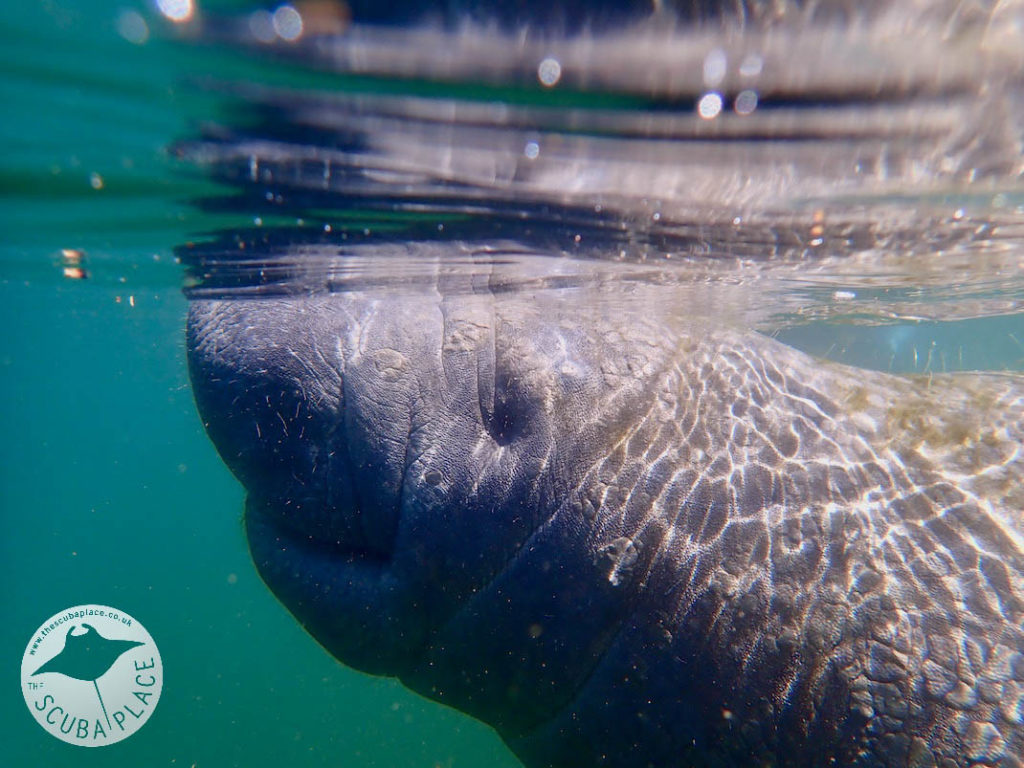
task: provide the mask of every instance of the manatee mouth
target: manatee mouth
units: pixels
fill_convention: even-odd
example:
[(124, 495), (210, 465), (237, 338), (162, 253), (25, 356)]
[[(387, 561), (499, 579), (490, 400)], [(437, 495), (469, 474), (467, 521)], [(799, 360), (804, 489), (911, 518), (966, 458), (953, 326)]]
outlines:
[(272, 535), (277, 541), (305, 552), (327, 554), (344, 561), (371, 563), (385, 568), (393, 557), (399, 517), (399, 494), (389, 499), (364, 499), (361, 490), (363, 479), (354, 475), (351, 453), (343, 431), (335, 427), (327, 430), (325, 446), (311, 445), (294, 458), (295, 465), (306, 470), (296, 469), (289, 478), (276, 477), (269, 488), (249, 482), (245, 516), (247, 531), (259, 531), (260, 537)]
[[(392, 569), (407, 460), (396, 439), (382, 441), (345, 408), (346, 399), (363, 396), (352, 391), (340, 353), (328, 341), (338, 336), (333, 329), (314, 329), (282, 346), (274, 335), (287, 321), (295, 306), (286, 302), (200, 301), (192, 304), (188, 324), (189, 369), (197, 405), (208, 433), (226, 464), (246, 489), (245, 528), (253, 561), (265, 583), (327, 649), (350, 665), (371, 672), (395, 674), (397, 660), (408, 656), (408, 646), (415, 638), (392, 631), (396, 615), (406, 614), (412, 586), (395, 578)], [(253, 311), (261, 315), (259, 329), (248, 321)], [(379, 642), (381, 636), (411, 641), (389, 644)]]
[[(350, 666), (370, 673), (394, 675), (401, 673), (416, 639), (409, 634), (408, 606), (414, 599), (407, 595), (409, 586), (394, 575), (388, 554), (368, 548), (361, 541), (349, 540), (317, 530), (290, 516), (276, 503), (268, 503), (250, 496), (246, 500), (245, 530), (252, 559), (262, 579), (305, 628), (330, 652)], [(388, 643), (381, 639), (410, 641)]]
[[(276, 548), (293, 550), (309, 556), (327, 556), (340, 563), (351, 564), (360, 563), (386, 569), (394, 553), (393, 545), (385, 542), (386, 536), (375, 535), (372, 526), (358, 503), (352, 506), (342, 507), (316, 497), (304, 498), (270, 498), (248, 493), (245, 505), (244, 521), (251, 548), (263, 546), (263, 541), (272, 540)], [(385, 524), (381, 529), (393, 527)]]

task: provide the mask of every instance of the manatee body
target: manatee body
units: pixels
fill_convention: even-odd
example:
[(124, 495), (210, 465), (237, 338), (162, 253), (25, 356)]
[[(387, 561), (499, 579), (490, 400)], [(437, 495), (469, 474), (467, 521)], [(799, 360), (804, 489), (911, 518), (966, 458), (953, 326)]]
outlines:
[(334, 294), (192, 302), (186, 341), (195, 396), (210, 437), (248, 492), (245, 521), (253, 559), (266, 583), (320, 643), (348, 666), (401, 679), (410, 688), (491, 724), (527, 766), (1023, 766), (1024, 757), (1024, 382), (1012, 376), (957, 376), (908, 379), (823, 363), (761, 335), (698, 318), (669, 285), (604, 288), (495, 291), (483, 281), (458, 282), (440, 269), (428, 289), (403, 291), (365, 285)]

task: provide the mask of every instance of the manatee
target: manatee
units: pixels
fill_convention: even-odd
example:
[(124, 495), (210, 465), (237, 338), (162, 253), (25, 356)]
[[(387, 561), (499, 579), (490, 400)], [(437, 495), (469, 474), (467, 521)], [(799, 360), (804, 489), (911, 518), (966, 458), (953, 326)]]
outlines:
[(537, 292), (474, 290), (439, 264), (433, 290), (399, 291), (385, 285), (301, 297), (194, 300), (188, 320), (188, 356), (196, 401), (213, 442), (248, 492), (244, 522), (254, 562), (267, 585), (331, 654), (357, 670), (398, 677), (410, 688), (493, 725), (526, 766), (1022, 765), (1024, 703), (1024, 380), (1005, 374), (904, 378), (820, 362), (769, 338), (693, 319), (693, 307), (663, 286), (634, 285), (626, 302), (609, 301), (594, 287)]
[[(320, 93), (249, 85), (239, 89), (246, 119), (217, 126), (178, 150), (240, 194), (201, 201), (205, 206), (299, 219), (294, 226), (260, 226), (180, 249), (192, 272), (186, 347), (195, 400), (211, 440), (246, 490), (245, 531), (255, 566), (270, 589), (324, 648), (347, 666), (400, 679), (408, 688), (490, 724), (528, 768), (810, 766), (1023, 768), (1024, 753), (1024, 378), (998, 373), (895, 375), (822, 361), (759, 332), (780, 284), (806, 274), (904, 275), (900, 288), (1020, 221), (1009, 214), (939, 216), (921, 201), (966, 184), (1008, 185), (1020, 172), (1019, 26), (993, 24), (1021, 4), (810, 3), (664, 4), (697, 27), (616, 29), (640, 4), (598, 2), (594, 26), (573, 22), (573, 4), (465, 4), (437, 4), (441, 25), (405, 28), (417, 4), (394, 3), (388, 29), (359, 26), (337, 38), (281, 42), (274, 51), (305, 64), (351, 73), (538, 89), (565, 87), (587, 108), (491, 102), (449, 94)], [(1013, 275), (1019, 255), (982, 250), (992, 273)], [(992, 309), (980, 299), (941, 307), (968, 316)], [(594, 92), (632, 99), (621, 108), (585, 101)], [(704, 94), (723, 112), (694, 113)], [(481, 9), (475, 25), (459, 26), (467, 8)], [(519, 29), (525, 18), (540, 18), (540, 34)], [(825, 26), (785, 27), (792, 16)], [(739, 101), (754, 86), (761, 102)]]

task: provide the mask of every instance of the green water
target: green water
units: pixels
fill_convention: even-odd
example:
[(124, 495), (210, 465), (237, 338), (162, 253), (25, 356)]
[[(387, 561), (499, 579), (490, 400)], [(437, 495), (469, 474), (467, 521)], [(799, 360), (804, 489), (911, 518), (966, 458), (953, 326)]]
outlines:
[[(186, 67), (223, 67), (223, 56), (213, 51), (182, 50), (152, 37), (144, 46), (126, 42), (116, 31), (117, 15), (132, 3), (85, 1), (9, 4), (0, 27), (0, 94), (5, 105), (0, 122), (0, 319), (6, 335), (0, 349), (0, 518), (0, 585), (4, 594), (0, 652), (0, 717), (5, 735), (0, 761), (3, 766), (515, 766), (516, 762), (489, 728), (415, 696), (393, 681), (365, 676), (340, 666), (303, 632), (256, 577), (241, 531), (242, 490), (220, 462), (195, 413), (184, 361), (183, 324), (186, 308), (171, 247), (224, 222), (191, 211), (183, 202), (205, 186), (165, 157), (164, 146), (186, 133), (204, 104), (180, 82)], [(132, 614), (147, 627), (160, 648), (165, 668), (163, 695), (149, 723), (127, 740), (99, 750), (70, 746), (50, 736), (33, 721), (22, 698), (18, 681), (22, 652), (38, 624), (66, 606), (106, 603)], [(61, 248), (83, 249), (90, 280), (65, 280), (61, 274)], [(93, 189), (92, 173), (102, 178), (102, 188)]]

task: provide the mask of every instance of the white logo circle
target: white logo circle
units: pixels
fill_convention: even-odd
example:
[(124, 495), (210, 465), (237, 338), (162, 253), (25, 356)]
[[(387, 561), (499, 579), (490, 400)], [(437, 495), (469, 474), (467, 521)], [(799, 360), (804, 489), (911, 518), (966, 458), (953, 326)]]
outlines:
[(26, 648), (21, 669), (22, 690), (29, 710), (40, 725), (55, 737), (70, 744), (89, 747), (105, 746), (123, 740), (139, 729), (152, 715), (162, 691), (163, 668), (160, 656), (152, 637), (138, 621), (121, 611), (107, 606), (81, 605), (57, 613), (37, 628)]

